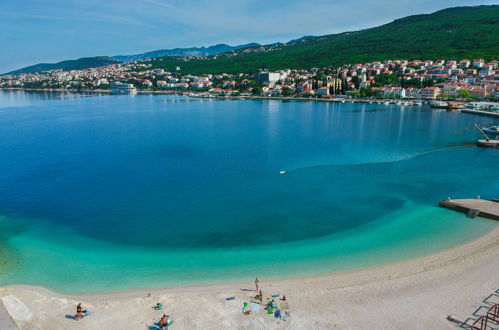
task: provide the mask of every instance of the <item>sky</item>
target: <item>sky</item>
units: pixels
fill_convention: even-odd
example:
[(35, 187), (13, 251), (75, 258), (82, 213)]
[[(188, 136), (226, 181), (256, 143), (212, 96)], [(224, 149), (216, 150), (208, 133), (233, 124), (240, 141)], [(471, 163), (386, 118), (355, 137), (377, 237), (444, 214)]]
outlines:
[(220, 43), (232, 45), (256, 42), (264, 44), (280, 41), (284, 42), (306, 35), (323, 35), (372, 27), (387, 23), (404, 16), (427, 13), (450, 7), (465, 5), (494, 4), (499, 1), (434, 0), (249, 0), (0, 0), (0, 73), (43, 62), (49, 63), (89, 56), (134, 54), (155, 50), (181, 47), (208, 46)]

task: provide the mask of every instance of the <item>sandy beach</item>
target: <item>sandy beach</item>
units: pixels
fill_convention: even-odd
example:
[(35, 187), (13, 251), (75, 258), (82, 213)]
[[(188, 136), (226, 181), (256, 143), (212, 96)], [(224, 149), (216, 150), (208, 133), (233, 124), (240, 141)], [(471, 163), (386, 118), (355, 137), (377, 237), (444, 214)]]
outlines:
[[(458, 324), (447, 320), (448, 315), (469, 324), (481, 314), (493, 303), (499, 303), (499, 225), (494, 230), (474, 241), (447, 251), (395, 264), (343, 273), (269, 281), (262, 279), (260, 286), (265, 297), (286, 295), (290, 316), (285, 320), (276, 319), (262, 308), (259, 312), (244, 316), (241, 311), (242, 305), (255, 295), (254, 283), (236, 283), (151, 290), (149, 297), (146, 291), (138, 291), (80, 296), (61, 295), (39, 287), (23, 286), (4, 287), (0, 289), (0, 296), (4, 306), (19, 329), (146, 329), (154, 324), (163, 313), (169, 313), (174, 322), (170, 328), (185, 329), (265, 329), (269, 328), (316, 329), (436, 329), (455, 328)], [(79, 322), (72, 319), (77, 302), (82, 302), (84, 307), (94, 313)], [(7, 319), (4, 309), (0, 314), (4, 327), (13, 322)], [(158, 302), (164, 304), (165, 310), (155, 311), (152, 307)], [(228, 296), (236, 299), (227, 301)]]

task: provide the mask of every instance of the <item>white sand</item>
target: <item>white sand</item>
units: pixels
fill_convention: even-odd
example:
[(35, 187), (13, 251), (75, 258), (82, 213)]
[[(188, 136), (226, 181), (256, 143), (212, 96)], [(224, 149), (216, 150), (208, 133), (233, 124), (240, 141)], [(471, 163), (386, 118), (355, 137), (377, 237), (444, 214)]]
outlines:
[[(163, 303), (174, 321), (170, 329), (258, 329), (279, 328), (302, 329), (439, 329), (456, 328), (456, 324), (445, 319), (450, 315), (462, 321), (477, 317), (472, 314), (482, 306), (478, 313), (483, 313), (488, 303), (499, 303), (499, 242), (499, 224), (493, 231), (475, 241), (441, 253), (391, 265), (338, 274), (269, 281), (262, 279), (260, 285), (265, 294), (285, 294), (289, 302), (291, 317), (285, 321), (275, 319), (262, 309), (257, 315), (246, 316), (241, 314), (241, 306), (254, 292), (240, 290), (254, 288), (254, 283), (235, 283), (219, 285), (173, 288), (152, 291), (152, 297), (146, 297), (146, 292), (141, 291), (83, 296), (78, 297), (62, 295), (37, 287), (17, 286), (0, 288), (0, 296), (10, 314), (21, 329), (35, 328), (44, 329), (145, 329), (163, 314), (151, 308), (157, 302)], [(76, 302), (82, 302), (84, 307), (92, 311), (93, 315), (79, 321), (65, 317), (74, 314)], [(225, 297), (236, 296), (234, 301), (226, 301)]]

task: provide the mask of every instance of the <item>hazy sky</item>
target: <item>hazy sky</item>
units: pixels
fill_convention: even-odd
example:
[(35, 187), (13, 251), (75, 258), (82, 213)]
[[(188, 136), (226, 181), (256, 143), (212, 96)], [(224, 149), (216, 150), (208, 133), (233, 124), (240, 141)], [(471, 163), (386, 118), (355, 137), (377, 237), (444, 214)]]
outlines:
[(114, 0), (0, 0), (0, 73), (41, 62), (54, 62), (88, 56), (133, 54), (153, 50), (180, 47), (207, 46), (219, 43), (238, 44), (251, 42), (266, 43), (285, 41), (306, 35), (321, 35), (365, 28), (387, 23), (397, 18), (414, 14), (429, 13), (444, 8), (462, 5), (493, 4), (499, 1), (433, 0), (306, 0)]

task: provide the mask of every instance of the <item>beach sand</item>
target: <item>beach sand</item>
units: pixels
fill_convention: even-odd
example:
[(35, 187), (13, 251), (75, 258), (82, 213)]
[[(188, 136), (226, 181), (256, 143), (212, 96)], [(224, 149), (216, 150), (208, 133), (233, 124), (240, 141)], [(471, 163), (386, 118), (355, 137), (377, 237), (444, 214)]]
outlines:
[[(39, 287), (15, 286), (0, 288), (0, 297), (7, 310), (20, 329), (146, 329), (164, 313), (168, 313), (174, 321), (171, 329), (266, 329), (271, 328), (310, 329), (437, 329), (456, 328), (457, 324), (446, 319), (450, 315), (461, 321), (476, 319), (475, 310), (482, 314), (491, 303), (499, 303), (499, 224), (494, 230), (474, 241), (440, 253), (394, 264), (343, 273), (269, 281), (261, 278), (260, 286), (265, 296), (285, 294), (288, 300), (290, 317), (285, 321), (276, 319), (264, 311), (247, 316), (241, 313), (242, 304), (255, 294), (254, 283), (235, 283), (150, 290), (151, 296), (147, 298), (147, 291), (139, 291), (78, 296), (61, 295)], [(71, 318), (79, 301), (86, 307), (94, 314), (78, 322)], [(156, 311), (152, 308), (158, 301), (166, 306), (165, 311)], [(233, 297), (237, 298), (228, 302), (225, 298)]]

